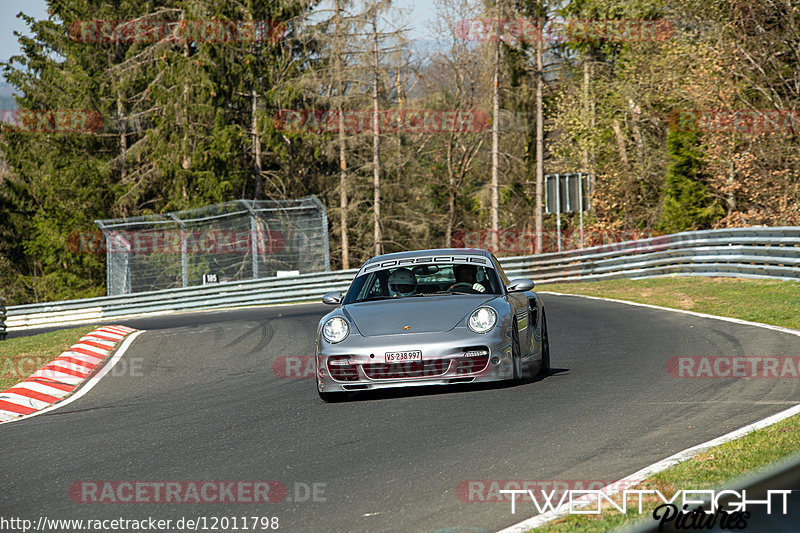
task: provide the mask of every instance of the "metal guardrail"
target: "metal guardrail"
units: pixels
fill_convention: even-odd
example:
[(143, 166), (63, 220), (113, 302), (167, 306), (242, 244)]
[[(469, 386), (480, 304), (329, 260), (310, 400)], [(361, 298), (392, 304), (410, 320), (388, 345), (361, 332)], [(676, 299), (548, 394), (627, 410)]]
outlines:
[[(678, 275), (727, 276), (800, 280), (800, 227), (777, 227), (773, 228), (742, 228), (689, 232), (563, 252), (500, 259), (510, 277), (529, 277), (539, 284), (622, 278), (640, 278)], [(277, 303), (316, 301), (327, 291), (346, 290), (358, 270), (306, 274), (285, 278), (273, 278), (223, 283), (199, 287), (172, 289), (126, 295), (8, 307), (7, 324), (9, 328), (20, 329), (69, 324), (93, 323), (115, 317), (195, 310), (202, 310)]]
[(759, 278), (800, 279), (800, 227), (779, 227), (775, 228), (739, 228), (682, 233), (557, 253), (508, 258), (501, 261), (510, 275), (531, 277), (537, 283), (582, 281), (607, 279), (656, 277), (676, 274), (683, 275), (727, 276)]

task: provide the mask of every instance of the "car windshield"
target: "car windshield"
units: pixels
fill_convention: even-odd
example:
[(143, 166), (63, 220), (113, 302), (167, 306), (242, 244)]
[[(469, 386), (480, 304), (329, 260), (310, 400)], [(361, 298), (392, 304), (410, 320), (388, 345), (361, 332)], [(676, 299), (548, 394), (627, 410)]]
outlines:
[(489, 267), (469, 264), (457, 264), (419, 265), (378, 270), (361, 275), (354, 280), (344, 300), (343, 304), (377, 300), (438, 295), (491, 294), (502, 294), (500, 284), (495, 270)]

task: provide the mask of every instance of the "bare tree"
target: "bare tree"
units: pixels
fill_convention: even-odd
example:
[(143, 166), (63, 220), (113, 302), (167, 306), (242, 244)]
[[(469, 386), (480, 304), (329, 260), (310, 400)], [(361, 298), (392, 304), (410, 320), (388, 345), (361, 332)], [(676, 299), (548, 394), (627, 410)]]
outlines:
[(379, 68), (379, 47), (378, 42), (379, 38), (378, 25), (378, 0), (373, 0), (372, 14), (372, 92), (373, 114), (372, 128), (373, 142), (373, 192), (374, 254), (380, 256), (382, 238), (380, 214), (381, 188), (380, 173), (381, 175), (380, 160), (379, 94), (380, 73)]
[[(453, 21), (470, 19), (477, 14), (476, 6), (468, 0), (435, 0), (438, 17), (433, 29), (437, 35), (447, 35), (449, 39), (448, 47), (442, 46), (441, 51), (433, 55), (423, 74), (424, 82), (422, 86), (425, 99), (437, 106), (444, 106), (458, 113), (475, 113), (480, 93), (482, 61), (479, 50), (460, 36)], [(446, 137), (429, 134), (422, 140), (420, 153), (427, 153), (437, 159), (444, 150), (445, 166), (445, 184), (447, 195), (443, 246), (452, 246), (455, 227), (464, 225), (464, 220), (457, 220), (457, 204), (460, 197), (468, 194), (465, 186), (468, 179), (477, 177), (476, 166), (485, 137), (482, 131), (466, 130), (455, 130), (446, 133)]]
[(543, 231), (543, 192), (544, 188), (543, 171), (544, 149), (544, 133), (543, 93), (544, 79), (543, 50), (545, 43), (544, 37), (540, 31), (536, 45), (536, 168), (535, 181), (536, 179), (535, 209), (536, 252), (541, 253), (543, 249), (542, 243)]

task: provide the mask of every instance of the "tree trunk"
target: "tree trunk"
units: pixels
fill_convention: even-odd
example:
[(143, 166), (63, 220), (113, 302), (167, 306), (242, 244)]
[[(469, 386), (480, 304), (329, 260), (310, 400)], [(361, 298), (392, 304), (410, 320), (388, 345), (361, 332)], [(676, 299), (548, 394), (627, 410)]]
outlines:
[(340, 186), (339, 190), (340, 202), (340, 217), (341, 251), (342, 269), (350, 269), (349, 257), (348, 212), (347, 172), (346, 149), (346, 144), (342, 101), (344, 97), (343, 83), (342, 78), (343, 62), (341, 46), (344, 38), (341, 33), (340, 19), (341, 15), (339, 0), (335, 1), (335, 12), (336, 22), (335, 26), (337, 50), (335, 54), (337, 83), (337, 95), (338, 101), (337, 108), (339, 120), (338, 125), (339, 158), (340, 170)]
[[(583, 63), (583, 97), (584, 119), (589, 121), (591, 116), (590, 107), (590, 93), (589, 89), (590, 85), (590, 74), (588, 57), (585, 57)], [(589, 150), (585, 145), (582, 154), (583, 171), (590, 172)]]
[(537, 76), (536, 99), (536, 211), (535, 215), (536, 233), (536, 253), (541, 253), (543, 248), (542, 238), (543, 236), (543, 191), (544, 187), (543, 166), (544, 149), (543, 141), (543, 58), (544, 36), (540, 31), (538, 41), (536, 47), (536, 62)]
[(378, 57), (377, 7), (377, 2), (373, 2), (373, 94), (373, 168), (374, 234), (374, 251), (375, 255), (381, 255), (381, 243), (382, 239), (380, 223), (380, 160), (379, 155), (380, 151), (378, 86), (379, 82)]
[(596, 123), (595, 108), (595, 102), (591, 97), (590, 86), (593, 70), (590, 55), (584, 63), (584, 83), (585, 99), (584, 108), (586, 115), (589, 119), (589, 137), (591, 144), (591, 149), (586, 151), (586, 160), (585, 169), (589, 174), (589, 194), (594, 191), (595, 183), (595, 157), (593, 137), (595, 130)]
[[(188, 170), (191, 165), (191, 158), (189, 155), (189, 137), (188, 133), (189, 129), (189, 83), (187, 79), (184, 85), (183, 92), (184, 108), (183, 112), (184, 122), (182, 149), (182, 160), (181, 165), (183, 169)], [(190, 55), (189, 42), (184, 43), (183, 55), (187, 62)], [(183, 189), (183, 195), (185, 199), (187, 196), (186, 187), (184, 182)]]
[(639, 125), (641, 118), (641, 108), (631, 97), (628, 100), (629, 107), (633, 115), (632, 117), (631, 126), (637, 146), (637, 153), (640, 165), (644, 160), (644, 140)]
[(339, 149), (340, 171), (340, 213), (341, 251), (342, 269), (350, 269), (349, 256), (348, 217), (347, 167), (343, 109), (340, 102), (338, 106), (339, 122)]
[(621, 128), (620, 123), (618, 118), (614, 118), (612, 123), (612, 127), (617, 141), (619, 157), (624, 167), (628, 168), (628, 160), (624, 135)]
[(257, 127), (257, 102), (258, 96), (254, 87), (251, 91), (251, 129), (253, 157), (254, 195), (254, 199), (263, 199), (264, 195), (262, 167), (261, 162), (261, 147), (260, 136)]
[[(117, 92), (117, 111), (119, 127), (119, 135), (120, 183), (125, 184), (127, 176), (127, 153), (128, 149), (127, 138), (127, 127), (121, 91), (118, 87)], [(123, 216), (128, 216), (128, 209), (124, 203), (120, 207)], [(0, 185), (2, 185), (2, 179), (0, 176)]]
[(120, 152), (120, 181), (124, 183), (126, 179), (127, 173), (126, 157), (127, 155), (127, 140), (126, 121), (124, 109), (122, 101), (122, 96), (120, 92), (117, 93), (117, 112), (119, 124), (119, 132), (120, 140), (119, 138)]
[(449, 186), (448, 191), (448, 209), (445, 240), (445, 246), (448, 247), (452, 246), (452, 236), (454, 227), (455, 211), (455, 198), (456, 192), (455, 177), (452, 159), (453, 155), (453, 142), (452, 136), (447, 146), (447, 162)]
[(734, 190), (736, 174), (734, 162), (732, 157), (729, 161), (729, 169), (726, 186), (727, 185), (726, 203), (728, 214), (735, 212), (736, 208), (736, 202)]
[(500, 52), (500, 43), (499, 40), (495, 42), (493, 88), (492, 142), (491, 197), (491, 246), (494, 253), (498, 252), (499, 246), (499, 178), (498, 174), (499, 158), (499, 94)]

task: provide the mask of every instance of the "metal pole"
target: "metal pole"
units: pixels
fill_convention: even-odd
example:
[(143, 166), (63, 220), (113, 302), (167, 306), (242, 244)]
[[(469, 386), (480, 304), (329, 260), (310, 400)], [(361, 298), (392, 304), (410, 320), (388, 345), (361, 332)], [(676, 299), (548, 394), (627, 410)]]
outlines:
[(560, 178), (560, 174), (556, 174), (556, 185), (557, 207), (557, 246), (558, 252), (561, 252), (562, 247), (561, 242), (561, 211)]
[(112, 244), (102, 220), (94, 220), (95, 224), (101, 229), (106, 243), (106, 274), (107, 296), (114, 295), (112, 284), (112, 265), (111, 260), (112, 256), (110, 251)]
[[(258, 269), (258, 245), (259, 239), (257, 233), (258, 228), (257, 223), (256, 214), (253, 208), (250, 208), (251, 232), (251, 244), (252, 266), (252, 273), (253, 279), (258, 279), (259, 272)], [(251, 205), (255, 202), (253, 201)]]
[(583, 249), (584, 247), (584, 237), (583, 214), (584, 209), (583, 198), (583, 173), (578, 173), (578, 181), (579, 179), (578, 188), (579, 208), (580, 216), (579, 214), (580, 222), (580, 248)]
[(255, 209), (255, 200), (238, 200), (248, 211), (250, 215), (250, 233), (251, 245), (252, 267), (252, 279), (258, 279), (259, 270), (258, 267), (258, 244), (259, 240), (257, 222), (257, 215)]
[[(566, 181), (566, 192), (567, 190), (566, 198), (567, 204), (565, 212), (568, 213), (573, 213), (572, 198), (570, 186), (572, 176), (571, 172), (565, 175)], [(568, 240), (564, 245), (568, 248), (570, 244)]]
[(565, 213), (571, 213), (572, 211), (571, 199), (570, 188), (570, 182), (572, 174), (565, 174), (567, 192), (566, 197), (567, 204)]

